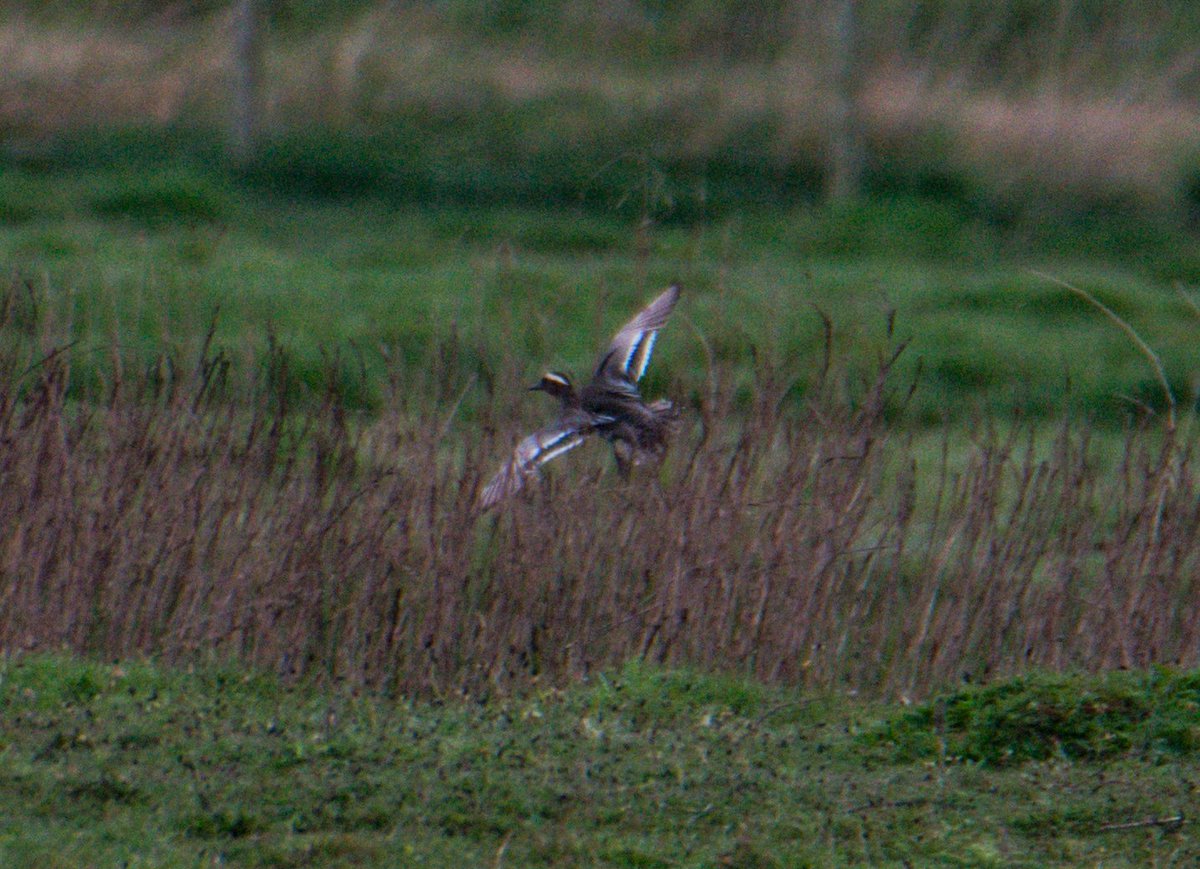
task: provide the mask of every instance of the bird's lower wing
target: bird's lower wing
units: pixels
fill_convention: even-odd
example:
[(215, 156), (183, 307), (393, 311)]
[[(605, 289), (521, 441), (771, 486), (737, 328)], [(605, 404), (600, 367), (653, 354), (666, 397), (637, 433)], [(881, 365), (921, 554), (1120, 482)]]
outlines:
[(535, 473), (540, 466), (574, 448), (584, 441), (587, 432), (576, 425), (556, 425), (534, 432), (519, 442), (510, 460), (496, 473), (479, 494), (476, 505), (482, 510), (487, 510), (514, 494), (522, 488), (526, 478)]

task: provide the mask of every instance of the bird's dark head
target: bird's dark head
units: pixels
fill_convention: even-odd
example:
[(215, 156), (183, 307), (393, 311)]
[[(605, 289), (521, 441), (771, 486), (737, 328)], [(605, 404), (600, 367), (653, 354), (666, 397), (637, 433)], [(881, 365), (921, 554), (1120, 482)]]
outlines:
[(567, 400), (574, 395), (574, 388), (568, 375), (559, 372), (551, 371), (544, 374), (537, 384), (531, 387), (529, 391), (543, 391), (559, 399)]

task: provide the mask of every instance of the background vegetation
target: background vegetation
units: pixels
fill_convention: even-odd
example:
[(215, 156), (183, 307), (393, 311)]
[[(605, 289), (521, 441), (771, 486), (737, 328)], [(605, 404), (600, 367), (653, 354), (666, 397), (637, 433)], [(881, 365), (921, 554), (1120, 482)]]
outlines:
[[(810, 862), (1033, 864), (1187, 862), (1195, 792), (1198, 543), (1195, 401), (1200, 192), (1200, 15), (1192, 2), (863, 2), (859, 105), (868, 148), (863, 196), (834, 204), (823, 200), (833, 88), (823, 3), (577, 2), (269, 3), (260, 149), (236, 168), (226, 154), (232, 15), (225, 2), (62, 3), (0, 2), (0, 646), (13, 656), (1, 664), (0, 863), (229, 861), (266, 865), (394, 863), (788, 865)], [(648, 395), (670, 395), (685, 411), (666, 465), (619, 484), (600, 449), (579, 450), (502, 513), (475, 516), (473, 494), (521, 436), (550, 412), (523, 390), (547, 366), (586, 372), (606, 336), (671, 280), (687, 288), (646, 379)], [(1170, 389), (1143, 348), (1083, 296), (1088, 294), (1148, 342)]]
[[(821, 204), (830, 98), (828, 42), (821, 4), (789, 3), (745, 14), (737, 3), (669, 4), (269, 4), (262, 146), (253, 162), (234, 172), (225, 157), (232, 19), (225, 4), (6, 4), (0, 110), (5, 156), (0, 178), (1, 252), (12, 273), (71, 310), (71, 329), (108, 341), (117, 317), (122, 345), (151, 351), (164, 336), (197, 340), (220, 305), (219, 335), (243, 343), (273, 327), (310, 380), (319, 380), (320, 354), (354, 339), (379, 375), (373, 352), (381, 341), (417, 360), (451, 327), (469, 331), (485, 364), (507, 349), (539, 366), (552, 348), (581, 368), (606, 321), (578, 316), (594, 299), (623, 310), (665, 280), (684, 279), (694, 299), (688, 312), (716, 358), (747, 367), (750, 346), (773, 347), (811, 368), (821, 352), (814, 302), (834, 317), (848, 357), (870, 368), (874, 314), (893, 305), (914, 345), (901, 366), (925, 365), (912, 419), (926, 424), (984, 406), (1051, 416), (1067, 403), (1115, 423), (1140, 404), (1161, 407), (1162, 397), (1137, 350), (1076, 297), (1025, 270), (1031, 266), (1084, 287), (1150, 338), (1181, 398), (1192, 394), (1194, 316), (1184, 295), (1200, 276), (1200, 248), (1194, 234), (1197, 195), (1195, 9), (1183, 2), (1144, 7), (1118, 3), (862, 4), (861, 112), (867, 138), (865, 200)], [(378, 407), (377, 376), (357, 400)]]

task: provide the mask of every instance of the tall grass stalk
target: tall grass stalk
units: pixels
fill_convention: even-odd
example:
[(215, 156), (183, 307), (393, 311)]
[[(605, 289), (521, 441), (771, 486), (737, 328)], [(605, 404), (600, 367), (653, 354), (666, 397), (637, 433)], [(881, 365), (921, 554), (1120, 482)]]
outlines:
[[(807, 379), (770, 358), (759, 359), (752, 391), (740, 393), (719, 363), (690, 408), (664, 468), (620, 482), (600, 450), (579, 449), (500, 512), (479, 518), (471, 508), (478, 489), (521, 433), (512, 411), (511, 371), (475, 386), (452, 336), (421, 367), (395, 369), (388, 410), (374, 421), (354, 417), (339, 399), (346, 367), (331, 353), (327, 385), (299, 403), (285, 387), (287, 356), (273, 343), (259, 366), (239, 365), (209, 338), (190, 359), (164, 353), (153, 365), (115, 367), (89, 398), (70, 393), (73, 349), (55, 345), (53, 329), (32, 322), (17, 291), (5, 302), (0, 377), (0, 645), (9, 650), (61, 648), (106, 658), (153, 655), (174, 663), (212, 657), (242, 661), (298, 678), (330, 679), (424, 694), (481, 694), (537, 681), (560, 683), (633, 658), (747, 674), (773, 682), (915, 697), (955, 681), (1006, 675), (1033, 668), (1098, 670), (1163, 662), (1196, 665), (1200, 656), (1200, 513), (1193, 439), (1183, 433), (1130, 430), (1115, 470), (1098, 470), (1086, 425), (1064, 421), (1049, 451), (1036, 449), (1031, 429), (981, 422), (961, 463), (947, 447), (934, 459), (885, 422), (908, 393), (890, 373), (901, 347), (881, 357), (875, 377), (854, 383), (838, 376), (836, 362)], [(462, 394), (482, 392), (469, 423), (456, 415)]]

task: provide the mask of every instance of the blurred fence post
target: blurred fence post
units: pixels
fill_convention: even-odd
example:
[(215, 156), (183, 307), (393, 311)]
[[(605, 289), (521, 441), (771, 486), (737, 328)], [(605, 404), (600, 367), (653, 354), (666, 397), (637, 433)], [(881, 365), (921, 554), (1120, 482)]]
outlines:
[(232, 105), (230, 120), (230, 155), (235, 165), (244, 167), (253, 159), (260, 129), (260, 100), (262, 37), (260, 0), (235, 0), (233, 46), (233, 82), (231, 99)]
[(859, 94), (862, 76), (860, 45), (856, 12), (857, 0), (839, 0), (831, 6), (830, 39), (832, 103), (828, 162), (826, 180), (826, 197), (833, 201), (857, 197), (861, 193), (865, 151), (859, 105)]

